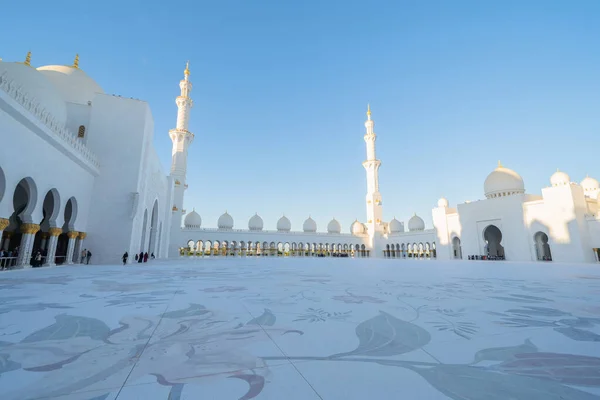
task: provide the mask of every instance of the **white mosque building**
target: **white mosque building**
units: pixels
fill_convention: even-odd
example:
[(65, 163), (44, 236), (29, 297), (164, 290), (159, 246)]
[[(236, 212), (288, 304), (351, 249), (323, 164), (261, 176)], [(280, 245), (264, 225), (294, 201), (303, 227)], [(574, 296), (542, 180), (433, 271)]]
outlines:
[(171, 173), (164, 172), (153, 144), (154, 128), (151, 110), (147, 102), (108, 94), (80, 68), (78, 56), (70, 66), (54, 65), (33, 68), (30, 53), (24, 62), (0, 62), (0, 157), (0, 266), (29, 267), (34, 256), (40, 251), (45, 265), (81, 263), (82, 250), (89, 249), (92, 253), (91, 263), (116, 263), (126, 250), (132, 263), (134, 253), (147, 252), (161, 258), (188, 256), (205, 257), (330, 256), (441, 259), (494, 258), (515, 261), (555, 260), (574, 262), (598, 262), (600, 244), (599, 185), (594, 178), (585, 178), (580, 184), (572, 183), (566, 173), (558, 172), (551, 176), (551, 186), (543, 189), (541, 196), (526, 194), (523, 179), (515, 172), (500, 165), (487, 178), (484, 185), (486, 199), (450, 207), (443, 197), (432, 211), (433, 227), (426, 230), (424, 220), (415, 214), (408, 222), (408, 231), (399, 220), (382, 221), (382, 201), (378, 177), (381, 161), (376, 158), (376, 137), (370, 107), (367, 112), (365, 141), (367, 158), (363, 163), (367, 176), (366, 221), (354, 221), (344, 230), (341, 223), (333, 218), (321, 232), (310, 215), (302, 224), (302, 229), (295, 231), (292, 223), (285, 215), (278, 219), (276, 231), (263, 230), (263, 219), (257, 214), (249, 217), (247, 224), (236, 226), (233, 217), (226, 212), (220, 217), (215, 228), (203, 228), (200, 214), (193, 210), (187, 214), (183, 207), (187, 179), (187, 154), (195, 136), (188, 129), (192, 105), (190, 71), (187, 65), (176, 102), (178, 108), (176, 128), (168, 132), (173, 143)]

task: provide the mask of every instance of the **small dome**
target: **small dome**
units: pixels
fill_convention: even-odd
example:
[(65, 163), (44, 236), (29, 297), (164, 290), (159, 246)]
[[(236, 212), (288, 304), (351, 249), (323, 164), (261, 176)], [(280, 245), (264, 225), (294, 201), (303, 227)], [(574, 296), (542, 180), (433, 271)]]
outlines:
[(232, 229), (234, 223), (233, 218), (229, 215), (227, 211), (224, 214), (219, 217), (218, 222), (218, 228), (221, 229)]
[(200, 228), (201, 226), (202, 221), (201, 217), (194, 209), (193, 211), (189, 213), (185, 216), (184, 223), (185, 227), (188, 228)]
[(360, 235), (364, 234), (366, 229), (365, 228), (364, 224), (363, 224), (357, 220), (356, 220), (352, 223), (351, 228), (351, 233), (354, 235)]
[(53, 116), (61, 127), (65, 127), (67, 119), (67, 114), (65, 101), (57, 87), (46, 77), (34, 68), (23, 63), (15, 62), (4, 62), (0, 61), (0, 76), (9, 80), (14, 80), (13, 85), (18, 88), (30, 99), (34, 100), (39, 103), (40, 107), (44, 109)]
[(53, 83), (57, 88), (66, 102), (88, 105), (88, 101), (92, 101), (97, 93), (104, 93), (103, 89), (81, 69), (70, 66), (53, 65), (39, 67), (38, 70)]
[(305, 221), (303, 224), (303, 231), (306, 232), (313, 233), (311, 232), (316, 232), (317, 228), (317, 225), (315, 221), (309, 216), (309, 218), (305, 220)]
[(595, 194), (595, 193), (600, 187), (599, 181), (595, 179), (588, 176), (585, 176), (587, 177), (583, 179), (580, 184), (581, 185), (583, 189), (585, 194), (589, 196), (590, 195)]
[(552, 187), (553, 186), (560, 186), (569, 185), (570, 181), (570, 179), (569, 175), (564, 172), (560, 171), (557, 168), (557, 171), (552, 175), (550, 179)]
[(289, 219), (284, 215), (278, 220), (277, 225), (277, 231), (282, 232), (289, 232), (291, 229), (291, 223)]
[(425, 225), (423, 219), (418, 216), (415, 213), (410, 219), (408, 223), (408, 224), (409, 231), (422, 231), (425, 229)]
[(447, 208), (449, 206), (449, 202), (448, 201), (445, 197), (441, 197), (438, 201), (437, 204), (439, 208)]
[(520, 175), (516, 172), (510, 169), (504, 167), (498, 162), (498, 167), (488, 175), (484, 183), (484, 187), (485, 195), (488, 199), (493, 197), (506, 196), (514, 194), (521, 194), (525, 192), (524, 183)]
[(391, 220), (389, 224), (389, 229), (390, 233), (398, 233), (403, 232), (404, 229), (403, 224), (394, 217), (395, 218)]
[(328, 233), (334, 233), (339, 234), (341, 231), (341, 226), (339, 222), (334, 218), (328, 223), (327, 229)]
[(263, 220), (257, 213), (249, 219), (248, 226), (249, 230), (254, 231), (261, 231), (263, 228)]

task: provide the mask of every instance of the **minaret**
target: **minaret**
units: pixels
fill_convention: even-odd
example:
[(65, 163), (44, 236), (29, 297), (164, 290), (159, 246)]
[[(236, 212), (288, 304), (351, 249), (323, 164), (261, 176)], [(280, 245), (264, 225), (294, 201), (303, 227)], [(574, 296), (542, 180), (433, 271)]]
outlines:
[[(181, 94), (176, 99), (176, 103), (178, 108), (176, 128), (168, 131), (173, 144), (172, 151), (172, 156), (171, 175), (174, 181), (174, 185), (173, 202), (172, 206), (173, 212), (179, 212), (180, 218), (183, 204), (184, 191), (186, 187), (187, 157), (188, 149), (194, 138), (194, 134), (188, 131), (190, 113), (193, 103), (190, 94), (192, 90), (192, 84), (189, 78), (190, 72), (188, 61), (184, 73), (184, 79), (180, 81)], [(173, 225), (179, 228), (181, 223), (180, 219), (174, 218)]]
[(366, 133), (364, 137), (366, 144), (367, 154), (367, 158), (363, 165), (366, 171), (367, 181), (367, 193), (366, 197), (367, 215), (367, 224), (369, 236), (373, 238), (377, 232), (383, 233), (382, 208), (382, 200), (379, 192), (378, 171), (382, 162), (376, 158), (375, 144), (376, 138), (374, 131), (374, 122), (371, 118), (371, 113), (370, 106), (368, 106), (367, 115), (367, 120), (365, 123)]

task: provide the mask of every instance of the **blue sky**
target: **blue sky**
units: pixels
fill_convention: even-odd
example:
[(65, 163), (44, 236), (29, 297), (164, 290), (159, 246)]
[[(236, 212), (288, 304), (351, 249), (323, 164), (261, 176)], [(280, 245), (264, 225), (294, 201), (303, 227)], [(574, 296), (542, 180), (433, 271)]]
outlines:
[(600, 179), (600, 2), (595, 0), (563, 1), (532, 0), (474, 1), (322, 1), (238, 0), (165, 2), (133, 0), (90, 2), (57, 0), (50, 2), (9, 2), (3, 6), (0, 55), (5, 61), (21, 61), (29, 49), (33, 52), (33, 65), (70, 64), (75, 53), (81, 54), (80, 66), (108, 92), (148, 100), (155, 119), (155, 145), (168, 172), (171, 144), (167, 131), (176, 125), (175, 99), (186, 60), (191, 60), (194, 105), (190, 129), (197, 136), (189, 152), (187, 209), (197, 208), (206, 227), (216, 227), (217, 217), (227, 209), (240, 229), (247, 226), (247, 220), (257, 211), (265, 221), (265, 228), (273, 229), (282, 212), (291, 219), (295, 231), (310, 213), (322, 230), (334, 215), (347, 231), (354, 218), (365, 219), (364, 125), (366, 104), (370, 101), (378, 137), (377, 148), (385, 218), (406, 220), (416, 211), (431, 227), (431, 208), (443, 194), (452, 204), (483, 198), (483, 181), (499, 160), (522, 175), (528, 192), (539, 193), (557, 167), (569, 173), (575, 182), (589, 174)]

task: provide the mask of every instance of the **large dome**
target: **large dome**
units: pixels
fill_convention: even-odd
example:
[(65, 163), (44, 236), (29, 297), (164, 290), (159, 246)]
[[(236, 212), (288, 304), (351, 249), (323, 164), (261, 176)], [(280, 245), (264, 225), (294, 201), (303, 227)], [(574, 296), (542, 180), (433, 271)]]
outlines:
[(234, 223), (233, 218), (229, 215), (227, 211), (224, 214), (219, 217), (218, 222), (218, 228), (220, 229), (224, 229), (229, 230), (233, 228)]
[(341, 231), (341, 226), (339, 222), (334, 218), (328, 223), (327, 229), (328, 233), (332, 233), (339, 234)]
[(53, 65), (39, 67), (38, 70), (46, 77), (57, 87), (65, 101), (68, 102), (87, 105), (89, 100), (91, 102), (97, 93), (104, 93), (103, 89), (81, 69), (70, 66)]
[(504, 167), (498, 162), (498, 167), (488, 175), (484, 183), (484, 187), (485, 195), (488, 199), (491, 198), (511, 195), (516, 194), (521, 194), (525, 192), (524, 183), (522, 177), (516, 172), (510, 169)]
[(289, 232), (291, 229), (291, 223), (289, 219), (284, 215), (278, 220), (277, 225), (277, 231), (284, 232)]
[(580, 184), (582, 187), (586, 195), (591, 197), (595, 197), (596, 192), (599, 190), (600, 186), (599, 182), (595, 179), (588, 176), (585, 176), (587, 177), (583, 179)]
[(20, 88), (27, 97), (34, 100), (39, 103), (41, 107), (51, 114), (56, 120), (61, 127), (65, 126), (67, 119), (67, 114), (65, 102), (58, 88), (45, 76), (34, 68), (23, 63), (11, 62), (4, 62), (0, 61), (0, 77), (5, 75), (6, 79), (14, 81), (13, 85)]
[(256, 213), (255, 215), (251, 217), (248, 223), (248, 226), (249, 230), (254, 231), (261, 231), (263, 228), (263, 221), (261, 217)]
[(401, 222), (399, 221), (394, 217), (395, 218), (391, 220), (389, 224), (389, 229), (390, 233), (398, 233), (403, 232), (403, 226)]
[(309, 218), (305, 220), (304, 224), (303, 225), (303, 231), (306, 232), (313, 233), (311, 232), (316, 232), (317, 228), (317, 225), (315, 221), (309, 216)]
[(410, 219), (408, 223), (408, 224), (409, 231), (422, 231), (425, 229), (425, 225), (423, 219), (418, 216), (415, 213)]
[(560, 186), (569, 185), (570, 181), (570, 179), (569, 175), (564, 172), (560, 171), (557, 168), (557, 171), (552, 175), (550, 179), (552, 187), (553, 186)]
[(364, 224), (363, 224), (357, 220), (355, 220), (351, 226), (351, 233), (354, 235), (360, 235), (364, 234), (366, 229), (365, 228)]
[(201, 226), (202, 221), (201, 216), (194, 210), (190, 213), (189, 213), (185, 216), (184, 223), (185, 227), (190, 228), (200, 228)]

